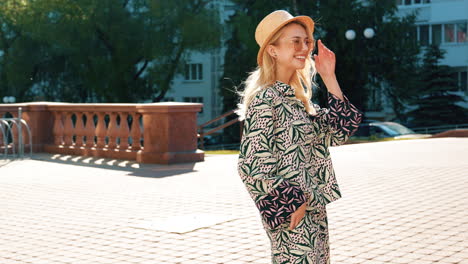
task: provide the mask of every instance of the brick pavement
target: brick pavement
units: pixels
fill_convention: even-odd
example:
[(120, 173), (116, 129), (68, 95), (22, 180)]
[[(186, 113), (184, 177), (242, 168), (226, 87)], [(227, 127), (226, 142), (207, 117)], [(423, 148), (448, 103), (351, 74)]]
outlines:
[[(237, 155), (207, 155), (205, 162), (173, 165), (140, 165), (130, 162), (42, 154), (27, 160), (0, 163), (0, 263), (85, 263), (269, 263), (269, 242), (262, 228), (257, 211), (236, 173)], [(330, 232), (331, 260), (335, 264), (362, 263), (376, 264), (385, 263), (468, 263), (467, 237), (468, 223), (468, 138), (439, 138), (347, 145), (331, 148), (334, 167), (343, 197), (327, 206)]]

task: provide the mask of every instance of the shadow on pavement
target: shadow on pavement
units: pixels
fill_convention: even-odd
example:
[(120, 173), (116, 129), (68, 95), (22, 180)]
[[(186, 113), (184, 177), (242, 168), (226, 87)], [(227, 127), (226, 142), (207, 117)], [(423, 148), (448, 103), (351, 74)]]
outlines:
[(12, 162), (14, 160), (8, 159), (0, 159), (0, 169), (3, 165), (4, 166)]
[(182, 163), (169, 165), (157, 164), (141, 164), (134, 161), (103, 158), (90, 157), (43, 153), (37, 153), (32, 156), (32, 160), (37, 160), (65, 164), (112, 170), (125, 171), (129, 172), (128, 176), (132, 176), (154, 178), (160, 178), (173, 176), (191, 172), (195, 172), (194, 167), (197, 162)]

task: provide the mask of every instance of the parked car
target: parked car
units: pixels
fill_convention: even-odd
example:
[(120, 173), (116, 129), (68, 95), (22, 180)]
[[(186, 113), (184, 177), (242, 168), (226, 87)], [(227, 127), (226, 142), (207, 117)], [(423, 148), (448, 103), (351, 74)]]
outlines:
[(362, 122), (359, 126), (358, 130), (353, 134), (352, 139), (406, 139), (427, 138), (433, 136), (430, 134), (421, 134), (417, 133), (410, 129), (398, 123), (394, 122), (386, 121), (382, 122), (378, 121), (379, 122)]
[[(222, 142), (222, 135), (218, 133), (215, 134), (207, 135), (204, 137), (204, 146), (208, 146), (221, 144)], [(198, 143), (199, 147), (201, 145), (201, 141), (199, 138)]]
[(369, 123), (378, 122), (382, 122), (380, 120), (368, 119), (364, 119), (360, 122), (363, 123)]

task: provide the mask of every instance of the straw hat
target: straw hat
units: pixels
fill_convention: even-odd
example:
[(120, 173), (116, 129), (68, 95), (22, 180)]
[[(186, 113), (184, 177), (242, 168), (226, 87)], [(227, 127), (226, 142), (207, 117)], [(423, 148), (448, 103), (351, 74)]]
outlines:
[(258, 65), (262, 66), (263, 53), (266, 46), (265, 44), (269, 42), (272, 36), (285, 25), (293, 21), (298, 21), (305, 25), (308, 35), (311, 37), (314, 31), (314, 21), (308, 16), (298, 16), (294, 17), (288, 12), (284, 10), (278, 10), (271, 13), (264, 18), (260, 22), (256, 28), (255, 37), (256, 41), (260, 47), (257, 58)]

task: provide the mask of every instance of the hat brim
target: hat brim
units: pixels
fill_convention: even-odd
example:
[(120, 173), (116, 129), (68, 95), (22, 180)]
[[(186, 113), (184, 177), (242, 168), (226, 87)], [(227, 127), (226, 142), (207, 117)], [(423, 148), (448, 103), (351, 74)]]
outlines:
[(297, 16), (285, 21), (278, 26), (275, 30), (271, 32), (267, 38), (263, 41), (263, 45), (261, 46), (257, 55), (257, 62), (259, 66), (261, 66), (263, 62), (263, 54), (266, 47), (269, 42), (274, 35), (285, 25), (294, 21), (298, 21), (303, 23), (306, 27), (306, 30), (310, 32), (307, 33), (309, 34), (311, 38), (314, 31), (314, 21), (308, 16)]

